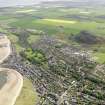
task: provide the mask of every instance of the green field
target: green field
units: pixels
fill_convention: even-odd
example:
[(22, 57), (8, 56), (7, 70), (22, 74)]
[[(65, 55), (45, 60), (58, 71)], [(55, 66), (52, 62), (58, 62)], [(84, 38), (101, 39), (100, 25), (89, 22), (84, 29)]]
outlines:
[(101, 64), (105, 63), (105, 53), (94, 53), (93, 56), (96, 61)]
[[(103, 37), (104, 39), (105, 35), (105, 19), (100, 17), (102, 17), (105, 15), (104, 11), (105, 9), (103, 6), (101, 9), (101, 7), (90, 9), (92, 8), (87, 7), (86, 8), (62, 8), (60, 7), (56, 9), (57, 8), (47, 8), (49, 9), (42, 7), (43, 8), (28, 7), (24, 7), (22, 8), (18, 8), (10, 9), (11, 12), (7, 11), (7, 14), (3, 15), (0, 16), (0, 23), (2, 27), (0, 27), (0, 31), (2, 32), (6, 32), (8, 34), (7, 30), (5, 29), (8, 27), (10, 27), (18, 29), (18, 28), (27, 30), (31, 30), (32, 32), (29, 33), (29, 37), (27, 39), (28, 43), (31, 44), (35, 41), (39, 40), (42, 35), (43, 37), (42, 33), (45, 35), (53, 36), (61, 40), (63, 41), (61, 42), (66, 42), (72, 44), (80, 45), (80, 44), (75, 42), (68, 39), (71, 35), (74, 35), (78, 33), (83, 30), (90, 31), (88, 32), (94, 33), (94, 35)], [(14, 44), (18, 52), (19, 52), (23, 49), (24, 49), (19, 42), (20, 39), (19, 39), (17, 35), (14, 35), (14, 33), (9, 33), (9, 37)], [(98, 56), (98, 54), (95, 54), (95, 55), (104, 61), (104, 57)], [(96, 46), (98, 50), (98, 46), (96, 44)], [(38, 34), (40, 33), (41, 31), (41, 34)], [(88, 12), (87, 9), (87, 8), (88, 8)], [(92, 48), (91, 50), (93, 50)], [(39, 33), (38, 32), (39, 30)]]
[(24, 78), (24, 81), (23, 88), (20, 95), (17, 100), (15, 105), (35, 105), (33, 104), (37, 103), (38, 99), (37, 92), (36, 94), (33, 88), (32, 84), (28, 79)]

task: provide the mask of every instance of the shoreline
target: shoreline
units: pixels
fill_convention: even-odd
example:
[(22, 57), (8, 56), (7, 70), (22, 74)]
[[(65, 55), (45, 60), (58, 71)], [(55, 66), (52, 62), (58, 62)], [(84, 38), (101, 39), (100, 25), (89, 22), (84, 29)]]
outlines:
[[(23, 78), (21, 74), (16, 71), (12, 69), (4, 68), (0, 68), (0, 71), (6, 71), (8, 74), (7, 81), (5, 85), (4, 85), (0, 91), (0, 96), (2, 96), (0, 99), (0, 105), (4, 105), (2, 104), (9, 105), (14, 105), (16, 101), (16, 100), (20, 94), (21, 91), (23, 86)], [(0, 64), (4, 62), (4, 60), (6, 60), (12, 52), (10, 40), (6, 37), (8, 36), (4, 36), (2, 37), (1, 35), (1, 37), (0, 41), (1, 39), (0, 46), (1, 44), (0, 51), (1, 49), (0, 53), (1, 51), (0, 56)]]

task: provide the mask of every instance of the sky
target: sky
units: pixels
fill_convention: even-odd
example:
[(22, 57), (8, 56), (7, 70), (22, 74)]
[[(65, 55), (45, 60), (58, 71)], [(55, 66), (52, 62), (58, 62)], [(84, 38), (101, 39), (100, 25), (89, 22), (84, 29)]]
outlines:
[(17, 5), (30, 5), (38, 3), (42, 1), (57, 1), (55, 0), (0, 0), (0, 7), (14, 6)]
[[(17, 5), (30, 5), (38, 3), (42, 1), (57, 1), (55, 0), (0, 0), (0, 7), (14, 6)], [(69, 1), (75, 1), (73, 0), (66, 0)], [(96, 0), (91, 0), (94, 1)], [(103, 0), (103, 1), (104, 1), (105, 0)]]
[(29, 5), (34, 4), (39, 2), (41, 0), (0, 0), (0, 7), (9, 6), (22, 5)]

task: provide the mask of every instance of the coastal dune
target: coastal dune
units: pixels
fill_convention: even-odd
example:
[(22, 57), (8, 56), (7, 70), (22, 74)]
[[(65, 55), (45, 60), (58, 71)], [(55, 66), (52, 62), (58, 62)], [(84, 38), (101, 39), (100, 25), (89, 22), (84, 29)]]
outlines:
[[(23, 85), (23, 78), (21, 74), (14, 70), (6, 68), (0, 68), (0, 71), (5, 71), (7, 74), (7, 80), (6, 82), (0, 90), (0, 105), (14, 105), (16, 100), (20, 93)], [(9, 39), (8, 40), (7, 36), (0, 36), (0, 64), (3, 63), (4, 60), (9, 56), (11, 52), (11, 49), (10, 44), (11, 46)]]

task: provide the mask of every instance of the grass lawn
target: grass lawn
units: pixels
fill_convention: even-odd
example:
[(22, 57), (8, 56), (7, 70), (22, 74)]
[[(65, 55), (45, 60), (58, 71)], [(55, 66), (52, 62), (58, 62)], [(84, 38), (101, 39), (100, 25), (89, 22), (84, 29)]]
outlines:
[(9, 19), (8, 16), (0, 16), (0, 21), (3, 20)]
[(32, 84), (28, 79), (24, 78), (24, 83), (22, 91), (20, 95), (17, 100), (15, 105), (35, 105), (36, 101), (37, 103), (38, 98), (37, 93), (36, 94), (33, 88)]
[(9, 38), (12, 44), (14, 44), (15, 47), (18, 54), (21, 50), (23, 50), (22, 46), (19, 44), (19, 39), (16, 35), (10, 34), (8, 34), (8, 38)]
[(39, 40), (40, 38), (40, 36), (36, 35), (30, 35), (28, 39), (27, 40), (29, 44), (31, 44)]
[(96, 62), (101, 63), (99, 64), (105, 63), (105, 53), (98, 52), (93, 54), (93, 58), (95, 58)]

